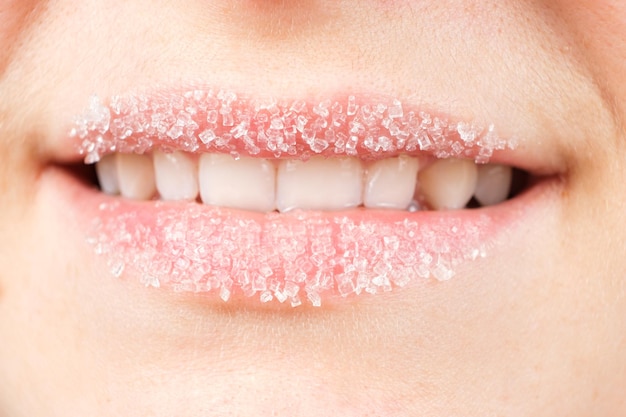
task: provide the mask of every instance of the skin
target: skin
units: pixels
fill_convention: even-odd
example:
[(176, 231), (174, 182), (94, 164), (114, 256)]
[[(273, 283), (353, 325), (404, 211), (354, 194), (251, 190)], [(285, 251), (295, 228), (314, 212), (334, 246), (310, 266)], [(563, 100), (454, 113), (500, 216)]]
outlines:
[[(473, 1), (223, 0), (211, 2), (127, 1), (89, 2), (0, 0), (0, 286), (0, 414), (10, 416), (190, 416), (321, 415), (390, 416), (623, 416), (626, 412), (623, 388), (626, 384), (626, 309), (625, 284), (626, 197), (623, 191), (626, 153), (623, 121), (626, 111), (626, 5), (618, 0)], [(495, 122), (508, 134), (524, 131), (531, 154), (547, 156), (560, 178), (522, 232), (517, 233), (515, 249), (496, 249), (489, 259), (457, 270), (459, 276), (445, 285), (427, 285), (386, 296), (362, 299), (333, 308), (285, 310), (247, 308), (159, 291), (108, 278), (65, 212), (55, 187), (44, 180), (65, 125), (94, 91), (106, 95), (161, 83), (177, 83), (206, 79), (218, 86), (237, 86), (251, 92), (280, 91), (294, 97), (332, 91), (367, 89), (420, 100), (461, 115)]]

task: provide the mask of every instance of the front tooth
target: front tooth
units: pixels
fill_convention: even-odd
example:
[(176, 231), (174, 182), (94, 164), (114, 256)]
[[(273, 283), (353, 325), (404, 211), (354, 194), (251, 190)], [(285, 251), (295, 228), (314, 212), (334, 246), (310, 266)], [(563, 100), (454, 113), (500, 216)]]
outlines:
[(482, 165), (478, 167), (478, 177), (476, 189), (474, 195), (477, 201), (483, 206), (494, 205), (500, 203), (506, 199), (510, 191), (512, 179), (512, 167), (503, 165)]
[(316, 156), (305, 162), (298, 160), (283, 160), (279, 162), (277, 181), (277, 197), (276, 204), (279, 211), (283, 212), (295, 209), (316, 210), (338, 210), (356, 207), (362, 203), (363, 180), (363, 170), (361, 162), (355, 158), (327, 158)]
[(198, 192), (197, 172), (194, 162), (182, 152), (178, 151), (171, 153), (166, 153), (159, 151), (154, 151), (154, 166), (157, 189), (162, 199), (167, 200), (179, 200), (196, 199)]
[(213, 205), (257, 211), (273, 211), (275, 207), (275, 185), (276, 169), (270, 161), (264, 159), (243, 157), (238, 160), (227, 154), (203, 154), (200, 158), (199, 167), (200, 193), (203, 203)]
[(119, 194), (120, 190), (117, 169), (117, 154), (111, 154), (103, 157), (96, 163), (95, 167), (100, 187), (104, 193), (112, 195)]
[(156, 192), (154, 172), (152, 159), (149, 155), (126, 154), (119, 154), (117, 158), (117, 169), (119, 180), (120, 191), (122, 195), (127, 198), (143, 200), (150, 199)]
[(366, 174), (364, 196), (364, 206), (370, 208), (387, 208), (403, 210), (407, 208), (413, 199), (417, 180), (417, 174), (419, 166), (419, 162), (417, 158), (402, 156), (394, 158), (389, 158), (378, 161), (369, 166)]
[(428, 204), (434, 209), (438, 210), (443, 209), (459, 209), (464, 207), (470, 200), (476, 188), (478, 174), (476, 165), (471, 160), (451, 159), (443, 159), (434, 162), (420, 173), (418, 177), (419, 187), (423, 196)]

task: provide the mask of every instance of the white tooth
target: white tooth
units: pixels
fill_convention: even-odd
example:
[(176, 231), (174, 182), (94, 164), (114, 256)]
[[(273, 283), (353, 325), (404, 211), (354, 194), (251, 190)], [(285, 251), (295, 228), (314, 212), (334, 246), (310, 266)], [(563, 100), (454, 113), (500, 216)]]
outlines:
[(432, 208), (437, 210), (444, 209), (459, 209), (464, 207), (470, 200), (476, 188), (477, 178), (477, 167), (471, 160), (451, 159), (443, 159), (436, 161), (419, 173), (418, 180), (421, 193)]
[(494, 205), (500, 203), (506, 199), (510, 191), (512, 179), (512, 167), (503, 165), (482, 165), (478, 167), (478, 179), (476, 189), (474, 195), (477, 201), (483, 206)]
[(103, 157), (96, 163), (95, 167), (100, 187), (104, 193), (112, 195), (119, 194), (120, 190), (116, 164), (117, 154), (111, 154)]
[(199, 167), (200, 189), (201, 198), (204, 204), (266, 212), (275, 210), (275, 187), (276, 167), (269, 161), (264, 159), (243, 157), (238, 160), (227, 154), (203, 154), (200, 158)]
[(322, 210), (340, 210), (359, 206), (362, 202), (363, 176), (363, 170), (361, 162), (355, 158), (325, 158), (318, 155), (305, 162), (298, 160), (283, 160), (279, 162), (277, 181), (277, 197), (276, 204), (279, 211), (284, 212), (295, 209)]
[(402, 156), (384, 159), (371, 164), (368, 168), (365, 181), (364, 200), (364, 206), (370, 208), (384, 208), (399, 209), (403, 210), (407, 208), (413, 199), (417, 180), (417, 174), (419, 166), (419, 162), (417, 158)]
[(117, 158), (117, 170), (119, 178), (120, 191), (122, 195), (127, 198), (143, 200), (149, 199), (154, 195), (156, 190), (153, 165), (151, 157), (147, 155), (127, 154), (119, 154)]
[(160, 195), (163, 200), (192, 200), (196, 199), (198, 192), (197, 170), (193, 160), (187, 156), (182, 152), (178, 151), (171, 153), (166, 153), (159, 151), (154, 151), (154, 166), (156, 183), (156, 187)]

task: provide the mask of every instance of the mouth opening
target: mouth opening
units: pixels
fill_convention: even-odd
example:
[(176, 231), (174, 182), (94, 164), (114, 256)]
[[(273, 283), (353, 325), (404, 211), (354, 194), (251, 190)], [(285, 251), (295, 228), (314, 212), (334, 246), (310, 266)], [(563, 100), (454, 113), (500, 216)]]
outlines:
[(143, 155), (128, 155), (116, 154), (105, 156), (96, 164), (75, 163), (62, 165), (63, 169), (82, 184), (117, 198), (139, 201), (183, 201), (258, 212), (288, 212), (294, 210), (335, 211), (353, 209), (395, 210), (408, 212), (477, 209), (494, 206), (516, 198), (549, 177), (536, 175), (512, 166), (496, 164), (477, 164), (469, 160), (451, 160), (402, 156), (367, 162), (352, 158), (333, 159), (320, 157), (309, 161), (277, 160), (256, 160), (252, 158), (234, 158), (230, 155), (188, 155), (177, 151), (167, 153), (158, 151)]

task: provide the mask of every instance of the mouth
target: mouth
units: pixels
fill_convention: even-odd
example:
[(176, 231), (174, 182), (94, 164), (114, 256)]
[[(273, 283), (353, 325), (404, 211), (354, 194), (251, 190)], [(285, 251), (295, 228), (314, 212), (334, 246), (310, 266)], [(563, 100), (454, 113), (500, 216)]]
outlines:
[(494, 125), (459, 119), (391, 98), (371, 95), (345, 95), (322, 100), (285, 100), (270, 98), (253, 98), (227, 91), (198, 88), (153, 94), (117, 96), (103, 101), (94, 95), (85, 111), (76, 118), (64, 146), (56, 151), (55, 177), (64, 183), (86, 233), (85, 238), (113, 276), (136, 280), (148, 287), (204, 294), (211, 298), (248, 303), (283, 303), (287, 305), (334, 303), (452, 279), (458, 271), (491, 256), (539, 206), (558, 191), (564, 169), (548, 155), (541, 157), (518, 136), (500, 137)]

